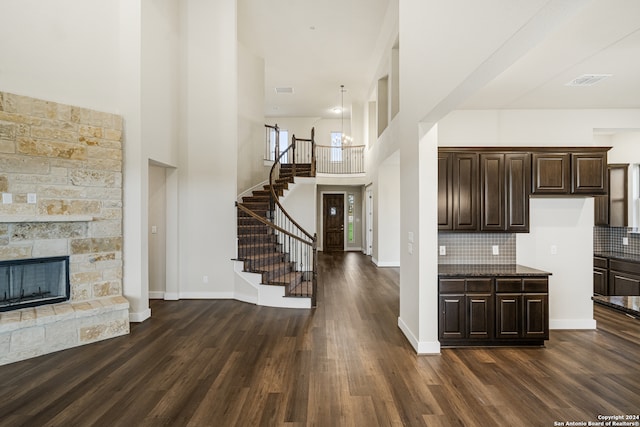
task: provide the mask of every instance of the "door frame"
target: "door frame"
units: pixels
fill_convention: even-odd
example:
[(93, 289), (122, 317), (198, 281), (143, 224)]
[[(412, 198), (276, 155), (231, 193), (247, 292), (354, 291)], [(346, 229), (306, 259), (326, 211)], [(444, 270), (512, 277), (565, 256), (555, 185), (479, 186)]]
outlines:
[[(343, 197), (343, 203), (345, 207), (346, 205), (347, 192), (342, 190), (330, 191), (328, 190), (324, 191), (324, 190), (320, 192), (320, 207), (319, 236), (321, 236), (321, 244), (318, 248), (319, 251), (324, 251), (324, 194), (341, 194)], [(347, 237), (348, 227), (346, 226), (347, 222), (348, 224), (347, 211), (346, 207), (343, 211), (343, 222), (345, 225), (343, 235), (343, 251), (347, 252)]]

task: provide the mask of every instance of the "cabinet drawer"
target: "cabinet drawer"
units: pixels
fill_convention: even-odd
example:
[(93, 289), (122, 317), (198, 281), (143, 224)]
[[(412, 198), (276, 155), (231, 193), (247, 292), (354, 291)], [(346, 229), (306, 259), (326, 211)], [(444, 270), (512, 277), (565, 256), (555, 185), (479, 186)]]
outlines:
[(523, 291), (526, 292), (544, 293), (548, 293), (548, 278), (524, 278), (523, 281)]
[(611, 259), (609, 262), (609, 270), (615, 270), (624, 272), (628, 272), (640, 275), (640, 263), (626, 261)]
[(465, 293), (465, 279), (463, 278), (455, 279), (439, 279), (439, 293), (444, 294), (461, 293)]
[(517, 292), (522, 292), (522, 279), (518, 278), (496, 278), (496, 292), (499, 293), (512, 292), (510, 293)]
[(467, 283), (466, 290), (468, 292), (491, 292), (492, 288), (492, 278), (479, 278), (477, 279), (467, 279)]
[(593, 261), (594, 267), (601, 268), (605, 269), (608, 268), (608, 262), (607, 258), (595, 257), (594, 256)]

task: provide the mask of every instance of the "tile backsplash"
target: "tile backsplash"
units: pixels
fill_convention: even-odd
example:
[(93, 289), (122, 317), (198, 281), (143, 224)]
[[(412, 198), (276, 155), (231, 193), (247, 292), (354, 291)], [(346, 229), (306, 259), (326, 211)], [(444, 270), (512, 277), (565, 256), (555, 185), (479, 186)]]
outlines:
[[(438, 260), (440, 264), (516, 264), (516, 237), (515, 233), (468, 233), (438, 232), (438, 244), (439, 248), (445, 246), (446, 255), (439, 255)], [(493, 246), (498, 246), (499, 255), (493, 255)]]
[[(598, 253), (605, 252), (615, 252), (627, 255), (640, 255), (640, 234), (638, 228), (624, 227), (604, 227), (596, 226), (594, 229), (594, 252)], [(628, 239), (628, 244), (624, 246), (623, 241), (624, 237)]]

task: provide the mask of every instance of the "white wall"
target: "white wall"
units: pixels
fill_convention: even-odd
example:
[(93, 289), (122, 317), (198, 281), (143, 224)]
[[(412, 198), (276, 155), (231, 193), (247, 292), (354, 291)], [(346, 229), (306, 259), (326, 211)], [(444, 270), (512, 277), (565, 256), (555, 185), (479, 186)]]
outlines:
[(165, 168), (159, 166), (149, 165), (149, 228), (155, 227), (156, 232), (150, 231), (148, 239), (149, 257), (149, 294), (158, 298), (164, 298), (164, 294), (166, 289), (166, 187)]
[(593, 198), (532, 198), (530, 202), (530, 232), (516, 234), (516, 260), (518, 264), (529, 266), (551, 272), (549, 279), (549, 329), (594, 329), (596, 325), (593, 315), (593, 303), (591, 299), (593, 292), (593, 237), (594, 211)]
[(400, 267), (400, 173), (399, 152), (379, 166), (377, 178), (377, 191), (374, 197), (374, 210), (377, 217), (377, 227), (374, 236), (372, 261), (379, 267)]
[(238, 48), (238, 153), (238, 176), (237, 180), (238, 192), (240, 193), (267, 179), (270, 167), (264, 165), (265, 145), (264, 86), (264, 60), (258, 57), (239, 43)]
[(179, 160), (180, 226), (180, 297), (224, 298), (233, 296), (234, 274), (230, 259), (235, 258), (236, 226), (236, 211), (234, 204), (237, 193), (237, 63), (236, 4), (234, 0), (223, 0), (212, 2), (190, 0), (179, 3), (183, 19), (181, 27), (184, 31), (183, 48), (185, 71), (181, 78), (183, 82), (183, 101), (180, 112), (180, 120), (184, 125), (181, 137)]
[(118, 49), (120, 14), (119, 5), (127, 0), (108, 2), (97, 0), (65, 0), (53, 2), (45, 0), (3, 0), (0, 4), (0, 14), (3, 18), (0, 27), (0, 50), (2, 57), (0, 64), (0, 80), (3, 91), (114, 113), (120, 113), (119, 88), (119, 73), (120, 53)]

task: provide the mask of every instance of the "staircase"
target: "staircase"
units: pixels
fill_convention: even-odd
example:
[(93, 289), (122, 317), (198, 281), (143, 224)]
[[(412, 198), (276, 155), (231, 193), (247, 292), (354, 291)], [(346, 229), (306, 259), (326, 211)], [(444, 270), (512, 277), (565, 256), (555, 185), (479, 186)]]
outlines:
[[(238, 226), (238, 240), (237, 259), (243, 263), (243, 271), (260, 275), (260, 286), (284, 287), (284, 297), (311, 298), (311, 306), (315, 306), (316, 259), (315, 238), (299, 226), (284, 209), (279, 200), (297, 177), (310, 177), (315, 176), (312, 163), (295, 163), (281, 164), (277, 160), (271, 171), (269, 184), (258, 190), (254, 190), (250, 196), (244, 196), (237, 204)], [(294, 136), (292, 145), (286, 150), (291, 152), (287, 158), (296, 159), (295, 147), (301, 143)]]

